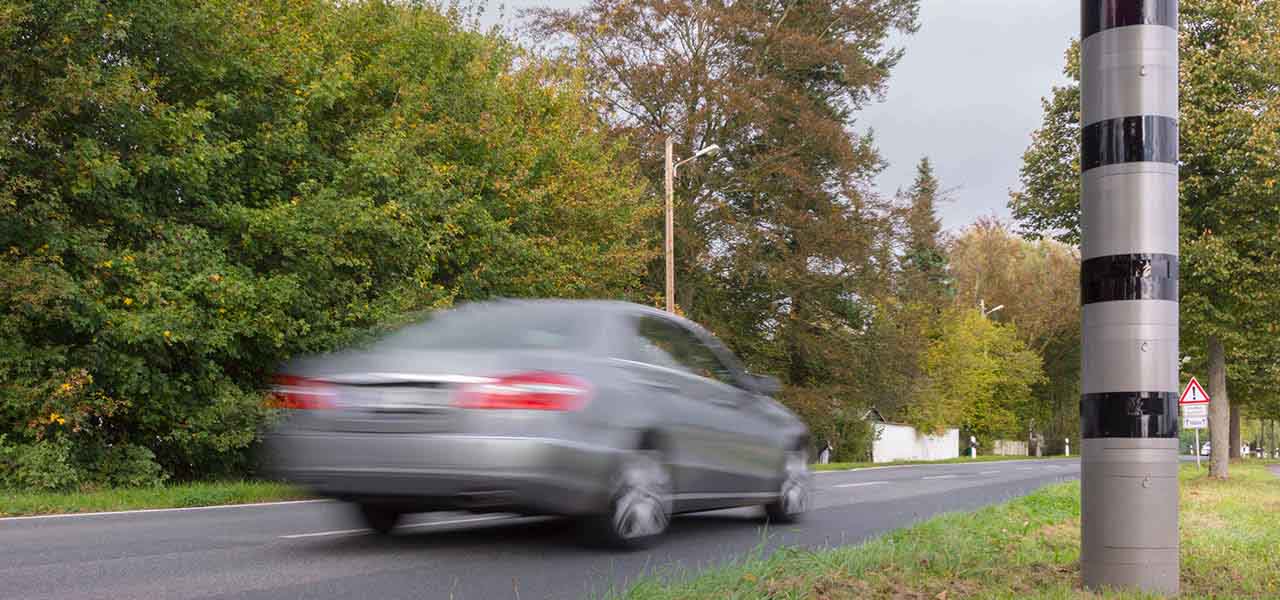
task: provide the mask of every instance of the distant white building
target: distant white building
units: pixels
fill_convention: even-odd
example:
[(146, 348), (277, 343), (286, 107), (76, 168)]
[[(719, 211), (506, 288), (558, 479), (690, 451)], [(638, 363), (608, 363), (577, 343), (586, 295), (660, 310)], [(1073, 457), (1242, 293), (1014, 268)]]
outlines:
[(939, 435), (922, 434), (909, 425), (888, 422), (873, 406), (862, 419), (872, 421), (876, 434), (872, 449), (872, 460), (876, 463), (882, 463), (905, 460), (941, 460), (959, 457), (959, 428), (947, 429)]

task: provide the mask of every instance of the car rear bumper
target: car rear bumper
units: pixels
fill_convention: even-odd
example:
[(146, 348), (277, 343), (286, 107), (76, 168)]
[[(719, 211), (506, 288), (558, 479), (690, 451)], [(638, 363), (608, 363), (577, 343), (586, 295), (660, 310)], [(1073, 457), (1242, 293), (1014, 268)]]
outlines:
[(276, 433), (267, 440), (268, 470), (279, 477), (330, 497), (400, 504), (405, 510), (445, 510), (508, 511), (538, 514), (587, 514), (601, 511), (607, 503), (608, 487), (619, 450), (549, 438), (447, 434), (344, 434), (309, 432)]

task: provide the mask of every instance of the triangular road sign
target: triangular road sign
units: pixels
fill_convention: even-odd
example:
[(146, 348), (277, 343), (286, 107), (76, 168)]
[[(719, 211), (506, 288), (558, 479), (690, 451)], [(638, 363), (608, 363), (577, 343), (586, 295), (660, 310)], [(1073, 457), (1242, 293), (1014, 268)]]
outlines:
[(1179, 405), (1194, 404), (1206, 404), (1210, 402), (1210, 398), (1193, 375), (1186, 386), (1179, 400)]

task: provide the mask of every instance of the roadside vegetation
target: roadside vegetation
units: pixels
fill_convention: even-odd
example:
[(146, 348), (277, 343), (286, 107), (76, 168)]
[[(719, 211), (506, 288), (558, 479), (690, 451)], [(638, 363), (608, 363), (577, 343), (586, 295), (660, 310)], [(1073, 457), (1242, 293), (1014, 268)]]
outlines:
[(27, 491), (0, 489), (0, 517), (168, 508), (182, 508), (305, 499), (310, 497), (304, 490), (284, 483), (257, 481), (220, 481), (139, 487), (92, 489), (69, 492)]
[[(1280, 419), (1280, 289), (1272, 283), (1280, 277), (1280, 262), (1274, 258), (1280, 250), (1280, 212), (1274, 211), (1280, 167), (1280, 71), (1272, 67), (1280, 62), (1280, 1), (1182, 0), (1178, 8), (1181, 34), (1179, 40), (1180, 83), (1179, 88), (1180, 349), (1183, 381), (1196, 374), (1213, 400), (1209, 418), (1215, 476), (1227, 477), (1228, 458), (1240, 458), (1242, 445), (1278, 447), (1275, 421)], [(1065, 51), (1064, 85), (1054, 87), (1043, 101), (1043, 119), (1022, 159), (1021, 188), (1012, 194), (1009, 207), (1023, 235), (1056, 239), (1072, 245), (1080, 243), (1080, 47), (1074, 40)], [(1243, 424), (1248, 419), (1271, 421), (1251, 434)]]
[(253, 448), (272, 417), (264, 390), (278, 365), (291, 356), (335, 349), (457, 302), (500, 296), (644, 298), (638, 283), (654, 250), (656, 206), (587, 100), (581, 79), (572, 69), (527, 54), (510, 40), (478, 31), (462, 12), (419, 2), (261, 2), (246, 0), (18, 0), (0, 5), (0, 177), (0, 487), (70, 491), (82, 485), (123, 486), (252, 476)]
[(1000, 456), (986, 455), (972, 458), (964, 456), (956, 458), (939, 460), (903, 460), (884, 463), (875, 463), (867, 461), (857, 462), (842, 462), (810, 465), (813, 471), (833, 471), (910, 465), (951, 464), (977, 462), (996, 462), (1016, 460), (1041, 460), (1073, 458), (1077, 457), (1055, 456)]
[[(955, 245), (942, 231), (935, 205), (946, 197), (930, 160), (921, 158), (914, 183), (899, 194), (880, 194), (873, 183), (884, 166), (871, 135), (855, 126), (862, 110), (882, 94), (903, 51), (891, 41), (918, 28), (918, 0), (834, 1), (812, 5), (802, 20), (784, 3), (689, 4), (632, 0), (532, 11), (519, 34), (482, 29), (469, 2), (174, 0), (16, 0), (0, 8), (0, 80), (0, 136), (12, 142), (0, 148), (0, 488), (59, 491), (254, 477), (253, 452), (273, 416), (266, 390), (275, 368), (289, 357), (338, 349), (456, 303), (500, 297), (611, 298), (658, 304), (663, 286), (660, 147), (669, 135), (681, 157), (714, 143), (725, 153), (684, 167), (676, 183), (677, 310), (714, 330), (757, 372), (778, 375), (786, 385), (781, 396), (843, 460), (869, 457), (871, 425), (862, 419), (872, 397), (883, 415), (928, 429), (959, 427), (983, 441), (1024, 434), (1033, 420), (1054, 440), (1060, 424), (1074, 424), (1074, 403), (1054, 387), (1074, 386), (1073, 359), (1044, 351), (1074, 336), (1076, 302), (1040, 303), (1018, 287), (1030, 271), (1041, 285), (1071, 288), (1076, 280), (1075, 252), (1061, 243), (1024, 241), (998, 225), (964, 233)], [(981, 317), (979, 300), (1005, 303), (1004, 312)], [(992, 243), (1006, 250), (995, 264), (981, 257)]]
[[(781, 400), (808, 421), (816, 444), (831, 443), (837, 460), (866, 460), (874, 437), (867, 409), (926, 432), (955, 427), (990, 451), (993, 441), (1038, 434), (1055, 454), (1079, 424), (1078, 86), (1047, 89), (1043, 125), (1031, 142), (1011, 209), (1019, 229), (988, 219), (948, 233), (937, 215), (949, 188), (922, 140), (914, 180), (896, 193), (879, 190), (885, 165), (862, 112), (883, 97), (921, 19), (919, 0), (829, 0), (796, 11), (786, 2), (718, 3), (606, 0), (565, 8), (535, 7), (507, 32), (480, 28), (471, 0), (262, 2), (246, 0), (10, 0), (0, 10), (0, 218), (0, 488), (56, 491), (254, 477), (253, 451), (273, 418), (266, 390), (276, 367), (291, 357), (342, 348), (457, 303), (501, 297), (610, 298), (660, 305), (665, 281), (662, 243), (663, 145), (669, 137), (679, 158), (714, 144), (724, 152), (683, 166), (675, 180), (676, 310), (715, 331), (754, 371), (782, 379)], [(1280, 352), (1275, 185), (1280, 178), (1279, 3), (1184, 0), (1182, 119), (1183, 347), (1189, 373), (1218, 372), (1231, 387), (1232, 411), (1214, 411), (1214, 436), (1239, 438), (1241, 419), (1280, 419)], [(1067, 53), (1068, 78), (1078, 72), (1075, 47)], [(1225, 407), (1227, 390), (1208, 390)]]
[[(942, 515), (855, 546), (822, 551), (784, 549), (765, 559), (752, 560), (708, 571), (692, 579), (673, 582), (654, 579), (642, 582), (621, 596), (630, 600), (691, 600), (921, 598), (1059, 599), (1087, 597), (1127, 599), (1147, 597), (1139, 594), (1088, 594), (1081, 592), (1079, 565), (1079, 482), (1052, 485), (1013, 501), (972, 512)], [(1188, 464), (1181, 470), (1182, 598), (1262, 598), (1280, 595), (1280, 572), (1275, 567), (1275, 549), (1280, 546), (1280, 523), (1274, 516), (1280, 501), (1280, 479), (1259, 462), (1234, 463), (1230, 481), (1210, 480), (1206, 470)]]

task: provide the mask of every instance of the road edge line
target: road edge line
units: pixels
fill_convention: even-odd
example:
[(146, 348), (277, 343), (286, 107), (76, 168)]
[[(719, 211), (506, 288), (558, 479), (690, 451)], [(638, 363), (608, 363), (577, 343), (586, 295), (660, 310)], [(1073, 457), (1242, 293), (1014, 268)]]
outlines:
[(242, 508), (319, 503), (334, 502), (330, 499), (307, 499), (303, 500), (279, 501), (250, 503), (211, 505), (206, 506), (140, 509), (113, 511), (70, 513), (0, 517), (0, 522), (27, 520), (50, 519), (103, 516), (141, 514), (149, 513), (193, 511), (223, 509)]
[(998, 464), (1051, 461), (1060, 460), (1065, 461), (1078, 458), (1077, 456), (1061, 457), (1047, 457), (1027, 459), (994, 460), (966, 462), (952, 462), (918, 463), (902, 465), (889, 465), (866, 467), (857, 467), (849, 469), (827, 470), (813, 470), (812, 473), (818, 475), (832, 473), (846, 473), (875, 470), (920, 467), (931, 467), (961, 465)]

